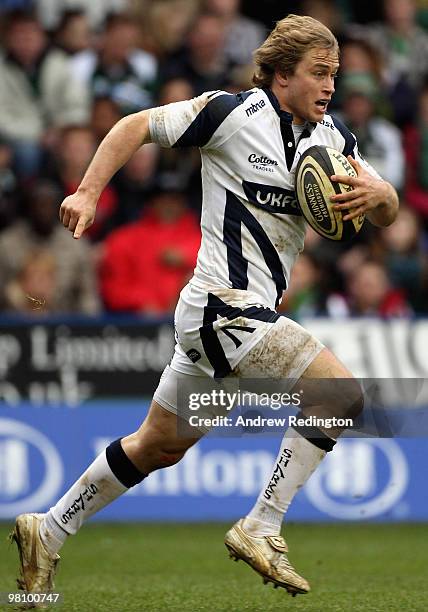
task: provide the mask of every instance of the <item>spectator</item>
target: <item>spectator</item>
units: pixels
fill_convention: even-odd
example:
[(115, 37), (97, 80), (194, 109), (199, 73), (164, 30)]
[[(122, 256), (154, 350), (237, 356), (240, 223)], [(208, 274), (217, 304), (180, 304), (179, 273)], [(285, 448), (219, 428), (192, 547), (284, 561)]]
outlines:
[(7, 229), (0, 233), (0, 309), (22, 312), (37, 306), (37, 302), (32, 302), (26, 295), (46, 302), (49, 312), (95, 314), (99, 308), (95, 276), (90, 250), (86, 240), (77, 242), (70, 239), (58, 222), (58, 212), (63, 195), (53, 183), (43, 180), (26, 193), (25, 218), (17, 221)]
[(381, 241), (383, 248), (383, 262), (394, 285), (403, 289), (413, 309), (417, 313), (425, 312), (428, 301), (428, 259), (426, 250), (423, 246), (424, 238), (417, 214), (412, 210), (401, 205), (396, 221), (392, 225), (381, 230)]
[[(55, 153), (55, 158), (52, 162), (53, 167), (48, 175), (62, 186), (65, 196), (75, 192), (83, 177), (96, 149), (95, 135), (89, 126), (70, 126), (62, 130), (60, 142)], [(109, 185), (103, 192), (99, 201), (96, 220), (86, 234), (94, 242), (103, 239), (111, 227), (112, 219), (117, 207), (117, 196), (113, 187)]]
[(125, 165), (116, 175), (113, 179), (112, 183), (117, 194), (120, 204), (117, 208), (111, 224), (111, 229), (136, 221), (140, 218), (142, 213), (146, 206), (146, 202), (153, 193), (156, 169), (159, 157), (159, 147), (155, 144), (147, 144), (139, 149)]
[(404, 156), (402, 144), (401, 133), (392, 123), (376, 114), (376, 107), (377, 101), (380, 97), (379, 88), (373, 77), (367, 73), (349, 73), (342, 78), (341, 85), (342, 112), (344, 122), (356, 136), (359, 144), (359, 150), (367, 160), (385, 180), (389, 181), (398, 191), (403, 187), (404, 177)]
[(419, 95), (418, 102), (418, 110), (415, 122), (407, 127), (404, 133), (404, 146), (407, 168), (405, 198), (409, 206), (420, 213), (424, 221), (426, 227), (428, 230), (428, 83), (422, 89)]
[(347, 285), (348, 295), (348, 311), (350, 315), (355, 316), (406, 317), (412, 315), (412, 310), (405, 297), (404, 292), (401, 288), (394, 289), (383, 266), (377, 262), (368, 260), (362, 265), (356, 268), (353, 273), (348, 279)]
[(84, 11), (89, 20), (91, 28), (99, 30), (103, 27), (106, 19), (109, 15), (124, 12), (127, 8), (128, 0), (33, 0), (37, 7), (39, 17), (45, 29), (52, 32), (58, 25), (64, 12), (68, 10), (77, 10)]
[(328, 27), (339, 39), (343, 28), (343, 13), (337, 2), (334, 0), (303, 0), (302, 5), (299, 11), (299, 14), (308, 15), (319, 21)]
[(340, 67), (339, 79), (341, 74), (368, 73), (379, 83), (382, 81), (383, 69), (383, 62), (379, 51), (365, 39), (351, 36), (347, 36), (343, 41), (341, 46)]
[(346, 279), (353, 275), (354, 271), (365, 264), (371, 254), (370, 245), (378, 239), (379, 229), (366, 222), (358, 234), (353, 240), (346, 242), (337, 242), (326, 240), (309, 227), (306, 233), (304, 248), (304, 254), (308, 254), (316, 265), (318, 272), (318, 287), (320, 298), (320, 307), (322, 313), (334, 318), (340, 318), (348, 315), (347, 303), (344, 298), (346, 285)]
[(72, 56), (89, 48), (91, 44), (91, 31), (86, 13), (82, 10), (69, 10), (64, 12), (54, 33), (53, 38), (55, 45), (69, 55)]
[(12, 168), (12, 161), (13, 153), (11, 148), (8, 143), (0, 138), (0, 231), (8, 226), (14, 218), (17, 212), (16, 207), (17, 199), (18, 183), (17, 178)]
[(174, 56), (170, 57), (163, 67), (163, 80), (167, 81), (173, 79), (186, 78), (190, 83), (196, 96), (206, 91), (225, 89), (231, 81), (230, 66), (225, 57), (224, 50), (226, 35), (226, 28), (222, 19), (216, 15), (205, 13), (198, 15), (188, 36), (186, 47)]
[(159, 94), (159, 104), (164, 105), (193, 98), (196, 95), (189, 80), (184, 77), (178, 77), (165, 82), (163, 84)]
[(264, 26), (257, 22), (244, 16), (240, 13), (241, 4), (241, 0), (205, 0), (205, 7), (207, 11), (216, 15), (222, 19), (226, 29), (225, 36), (225, 43), (223, 49), (224, 55), (227, 62), (232, 65), (241, 65), (252, 64), (252, 52), (261, 45), (265, 38), (266, 32)]
[(193, 271), (200, 243), (200, 230), (195, 216), (188, 210), (184, 196), (181, 192), (160, 186), (151, 200), (151, 206), (137, 222), (123, 227), (112, 233), (105, 242), (104, 256), (100, 271), (100, 284), (102, 296), (107, 309), (115, 312), (122, 311), (149, 314), (171, 314), (178, 299), (179, 293)]
[[(201, 210), (202, 193), (200, 169), (201, 161), (199, 152), (196, 148), (192, 147), (183, 155), (179, 148), (165, 148), (161, 149), (157, 171), (159, 175), (165, 178), (170, 183), (178, 183), (187, 189), (188, 202), (192, 209), (200, 216)], [(159, 103), (163, 105), (193, 98), (195, 94), (189, 81), (183, 78), (178, 78), (165, 82), (161, 89)]]
[[(152, 52), (157, 58), (161, 60), (180, 49), (185, 45), (186, 37), (190, 29), (199, 8), (200, 0), (164, 0), (161, 2), (152, 0), (148, 2), (145, 8), (140, 9), (144, 43), (144, 48)], [(140, 4), (139, 0), (135, 0), (133, 4)]]
[(379, 52), (367, 41), (361, 38), (346, 36), (341, 45), (340, 69), (336, 83), (336, 91), (332, 101), (334, 109), (340, 108), (342, 99), (342, 81), (346, 78), (361, 74), (369, 75), (377, 85), (379, 89), (376, 104), (376, 108), (378, 113), (386, 118), (391, 119), (392, 115), (392, 109), (387, 96), (387, 89), (383, 81), (383, 63)]
[(94, 99), (92, 107), (91, 124), (91, 128), (98, 144), (103, 140), (110, 130), (122, 117), (120, 108), (112, 99), (107, 96), (101, 96)]
[(28, 255), (22, 263), (22, 267), (18, 270), (16, 276), (10, 279), (6, 284), (4, 292), (5, 304), (5, 310), (10, 312), (22, 314), (51, 314), (55, 313), (55, 293), (57, 289), (57, 274), (56, 263), (51, 253), (47, 249), (37, 248), (27, 254)]
[(319, 315), (322, 311), (322, 296), (320, 282), (320, 275), (321, 271), (315, 258), (308, 253), (301, 253), (293, 269), (290, 285), (285, 293), (280, 309), (289, 316), (294, 319), (299, 319), (306, 317)]
[(228, 86), (227, 91), (231, 93), (238, 93), (252, 89), (254, 86), (253, 80), (254, 70), (253, 65), (249, 64), (241, 66), (236, 66), (231, 70), (230, 79), (230, 83)]
[(94, 98), (102, 96), (111, 98), (120, 108), (123, 115), (149, 108), (154, 105), (157, 82), (157, 63), (154, 56), (138, 48), (139, 40), (139, 30), (134, 20), (123, 15), (114, 15), (108, 19), (105, 29), (101, 36), (99, 51), (87, 50), (73, 57), (72, 64), (75, 76), (88, 86)]
[(46, 35), (38, 22), (32, 15), (20, 12), (14, 12), (9, 16), (4, 39), (4, 49), (0, 57), (0, 133), (9, 140), (14, 151), (16, 166), (22, 176), (28, 177), (36, 174), (40, 168), (43, 139), (47, 142), (51, 140), (53, 131), (66, 124), (87, 121), (89, 116), (89, 102), (86, 88), (75, 81), (71, 75), (69, 61), (66, 55), (59, 50), (49, 50)]
[(382, 56), (384, 62), (386, 83), (388, 87), (389, 96), (394, 112), (394, 118), (396, 123), (401, 126), (412, 120), (415, 110), (416, 93), (421, 86), (428, 73), (428, 34), (416, 22), (416, 5), (414, 0), (383, 0), (384, 16), (385, 22), (366, 27), (361, 31), (366, 33), (367, 39), (378, 49)]

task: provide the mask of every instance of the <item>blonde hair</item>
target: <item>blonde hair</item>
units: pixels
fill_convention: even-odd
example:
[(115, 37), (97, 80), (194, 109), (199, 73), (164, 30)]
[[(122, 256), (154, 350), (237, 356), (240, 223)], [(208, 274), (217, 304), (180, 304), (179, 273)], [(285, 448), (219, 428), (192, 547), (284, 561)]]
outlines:
[(275, 71), (285, 74), (293, 74), (295, 67), (309, 49), (322, 48), (339, 54), (338, 42), (332, 32), (324, 24), (309, 16), (300, 16), (292, 14), (277, 22), (275, 27), (264, 42), (253, 54), (256, 70), (253, 76), (253, 83), (257, 86), (271, 86)]

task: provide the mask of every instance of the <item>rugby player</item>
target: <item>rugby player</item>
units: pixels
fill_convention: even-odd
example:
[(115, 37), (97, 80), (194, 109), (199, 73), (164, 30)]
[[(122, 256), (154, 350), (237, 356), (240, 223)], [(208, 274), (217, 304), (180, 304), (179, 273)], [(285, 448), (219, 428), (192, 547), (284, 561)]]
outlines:
[[(138, 430), (110, 444), (46, 514), (25, 514), (18, 516), (13, 534), (19, 548), (21, 563), (20, 585), (28, 591), (46, 592), (51, 588), (61, 546), (91, 516), (154, 471), (177, 463), (204, 432), (195, 431), (191, 438), (178, 435), (177, 385), (184, 379), (191, 385), (192, 377), (201, 376), (217, 380), (232, 377), (263, 377), (283, 380), (352, 379), (352, 375), (325, 346), (302, 327), (276, 312), (295, 260), (303, 248), (306, 224), (296, 205), (294, 190), (295, 167), (302, 153), (312, 145), (328, 145), (348, 155), (358, 177), (335, 177), (355, 189), (333, 199), (338, 210), (344, 209), (349, 220), (363, 213), (377, 226), (388, 226), (397, 216), (398, 198), (394, 188), (380, 177), (359, 155), (355, 137), (338, 119), (327, 113), (339, 64), (338, 42), (326, 27), (310, 17), (290, 15), (279, 22), (255, 55), (254, 89), (236, 94), (219, 91), (205, 93), (197, 98), (133, 114), (120, 120), (100, 145), (78, 190), (63, 201), (59, 219), (77, 240), (93, 222), (99, 196), (111, 177), (145, 143), (155, 142), (164, 147), (199, 146), (202, 158), (202, 240), (194, 276), (183, 290), (175, 312), (176, 344), (174, 356), (162, 375), (147, 417)], [(308, 581), (297, 573), (287, 557), (287, 546), (280, 534), (283, 517), (294, 496), (335, 444), (340, 431), (291, 427), (285, 432), (273, 470), (252, 510), (229, 530), (224, 541), (233, 557), (244, 560), (267, 581), (284, 588), (293, 595), (310, 591)], [(344, 413), (355, 417), (363, 407), (358, 384), (351, 386), (352, 401), (343, 397)], [(326, 393), (321, 400), (326, 413), (337, 400)], [(234, 326), (233, 333), (226, 333), (228, 326)]]

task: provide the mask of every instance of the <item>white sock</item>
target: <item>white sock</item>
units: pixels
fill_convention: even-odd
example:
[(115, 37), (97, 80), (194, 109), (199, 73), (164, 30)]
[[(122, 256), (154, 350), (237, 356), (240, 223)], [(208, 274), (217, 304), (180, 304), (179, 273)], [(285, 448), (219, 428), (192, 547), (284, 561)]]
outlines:
[[(68, 535), (75, 534), (86, 520), (128, 490), (135, 482), (129, 482), (127, 487), (115, 476), (110, 466), (116, 467), (119, 462), (119, 471), (122, 466), (128, 467), (123, 462), (130, 461), (124, 455), (123, 451), (119, 450), (123, 455), (116, 460), (118, 441), (116, 441), (116, 453), (112, 463), (107, 460), (106, 451), (102, 452), (56, 504), (49, 511), (40, 525), (40, 534), (43, 544), (50, 553), (57, 553), (65, 541)], [(137, 471), (134, 466), (130, 466), (131, 470)], [(113, 448), (113, 444), (108, 448)]]
[(245, 519), (243, 526), (246, 532), (254, 536), (279, 535), (284, 515), (297, 491), (304, 485), (326, 454), (326, 451), (319, 448), (296, 432), (293, 428), (289, 428), (284, 437), (272, 472), (266, 484), (262, 490), (254, 506)]
[(64, 543), (68, 535), (68, 533), (61, 528), (57, 523), (49, 511), (44, 517), (39, 529), (39, 533), (43, 544), (47, 551), (53, 556), (58, 553), (58, 552)]

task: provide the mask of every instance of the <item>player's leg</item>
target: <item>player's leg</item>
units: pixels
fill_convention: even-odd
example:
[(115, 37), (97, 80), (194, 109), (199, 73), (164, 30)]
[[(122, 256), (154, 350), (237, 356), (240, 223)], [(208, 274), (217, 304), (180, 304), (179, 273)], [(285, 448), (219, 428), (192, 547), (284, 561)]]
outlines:
[(42, 539), (53, 553), (58, 551), (68, 535), (75, 534), (86, 520), (132, 487), (138, 484), (154, 470), (170, 466), (178, 462), (184, 455), (187, 449), (197, 441), (197, 437), (187, 438), (178, 435), (177, 415), (166, 410), (154, 400), (151, 405), (147, 418), (138, 430), (130, 435), (112, 442), (95, 460), (46, 515), (41, 527)]
[(164, 403), (168, 407), (176, 402), (176, 384), (174, 371), (167, 367), (156, 392), (147, 417), (139, 429), (127, 437), (116, 440), (103, 451), (47, 514), (23, 514), (18, 517), (12, 535), (18, 546), (21, 564), (21, 576), (18, 580), (18, 586), (30, 592), (47, 592), (53, 588), (53, 579), (59, 558), (58, 552), (69, 535), (76, 533), (87, 519), (144, 479), (152, 471), (175, 464), (183, 457), (185, 453), (204, 433), (193, 430), (191, 436), (183, 437), (183, 430), (179, 428), (177, 414), (163, 407), (159, 402)]
[[(338, 437), (342, 431), (339, 427), (331, 429), (312, 427), (290, 427), (285, 434), (272, 472), (255, 505), (245, 521), (246, 528), (258, 535), (279, 535), (283, 518), (294, 496), (305, 483), (328, 452), (332, 451)], [(307, 403), (300, 416), (315, 416), (324, 418), (341, 417), (357, 418), (362, 406), (361, 392), (358, 384), (353, 378), (351, 374), (329, 350), (324, 348), (304, 372), (296, 388), (302, 387), (305, 391)], [(315, 396), (316, 389), (304, 383), (314, 381), (319, 390)], [(307, 399), (307, 390), (314, 396), (310, 400)]]
[[(332, 450), (339, 430), (332, 432), (314, 428), (308, 431), (289, 428), (285, 434), (272, 471), (254, 507), (245, 519), (241, 519), (227, 534), (225, 542), (232, 555), (243, 559), (267, 579), (285, 588), (292, 594), (309, 592), (309, 584), (291, 566), (285, 553), (288, 549), (280, 533), (283, 517), (296, 493), (304, 484), (328, 452)], [(289, 378), (300, 379), (297, 388), (314, 379), (337, 379), (338, 384), (321, 385), (321, 397), (312, 397), (314, 406), (308, 408), (310, 414), (312, 409), (319, 415), (339, 415), (342, 402), (346, 413), (355, 417), (361, 407), (359, 386), (352, 382), (352, 375), (330, 351), (326, 349), (304, 329), (292, 322), (283, 318), (242, 361), (237, 369), (239, 376), (250, 378), (262, 375), (285, 380)], [(338, 390), (346, 379), (350, 382), (346, 386), (349, 396), (345, 402)], [(313, 393), (313, 386), (308, 385), (308, 389)]]

